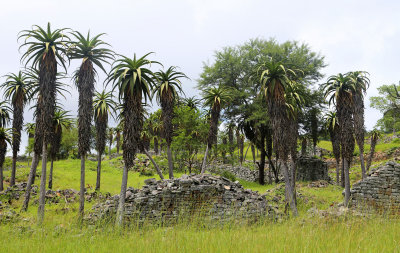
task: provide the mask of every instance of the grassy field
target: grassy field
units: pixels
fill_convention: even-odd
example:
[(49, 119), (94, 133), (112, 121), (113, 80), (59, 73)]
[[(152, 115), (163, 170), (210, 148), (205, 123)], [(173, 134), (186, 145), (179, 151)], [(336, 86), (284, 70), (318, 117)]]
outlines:
[[(326, 209), (342, 201), (342, 188), (332, 185), (320, 188), (310, 187), (308, 182), (297, 183), (297, 191), (301, 196), (298, 200), (299, 217), (285, 219), (279, 222), (266, 221), (251, 225), (242, 225), (210, 226), (196, 222), (179, 224), (173, 227), (130, 227), (123, 231), (117, 230), (112, 226), (106, 225), (100, 227), (85, 225), (81, 227), (77, 222), (78, 203), (63, 203), (46, 205), (45, 221), (42, 226), (36, 225), (37, 204), (32, 204), (27, 213), (20, 213), (19, 218), (12, 222), (0, 222), (0, 252), (400, 252), (400, 219), (392, 219), (380, 217), (364, 218), (349, 216), (338, 218), (329, 218), (311, 217), (307, 211), (311, 208)], [(54, 189), (79, 188), (80, 160), (69, 159), (54, 162)], [(102, 192), (119, 193), (122, 174), (120, 158), (103, 160), (102, 181)], [(282, 189), (282, 183), (262, 186), (256, 183), (239, 180), (244, 187), (264, 193), (275, 194)], [(96, 162), (87, 161), (86, 186), (94, 188), (96, 175)], [(129, 172), (128, 186), (141, 187), (149, 176), (142, 176), (137, 172)], [(26, 162), (18, 164), (18, 181), (25, 181), (29, 170)], [(354, 166), (351, 170), (352, 183), (360, 178), (359, 166)], [(12, 202), (11, 208), (18, 212), (22, 202), (22, 199)], [(87, 202), (85, 207), (88, 212), (95, 203)], [(9, 177), (9, 169), (4, 172)], [(178, 172), (176, 176), (182, 176)]]

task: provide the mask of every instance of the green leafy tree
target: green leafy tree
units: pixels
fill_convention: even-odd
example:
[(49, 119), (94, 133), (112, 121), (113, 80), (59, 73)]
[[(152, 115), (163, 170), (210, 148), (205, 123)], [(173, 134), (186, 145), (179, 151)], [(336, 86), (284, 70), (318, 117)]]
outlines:
[(16, 166), (17, 158), (18, 153), (20, 149), (21, 138), (21, 134), (23, 126), (23, 114), (25, 105), (30, 98), (31, 85), (30, 84), (29, 77), (25, 75), (21, 70), (16, 74), (12, 73), (5, 76), (6, 80), (1, 87), (4, 88), (4, 92), (5, 98), (10, 100), (13, 108), (12, 139), (13, 158), (10, 182), (11, 186), (15, 185)]
[(181, 86), (182, 85), (180, 79), (188, 77), (184, 73), (176, 71), (176, 67), (171, 66), (165, 71), (159, 71), (155, 73), (155, 76), (157, 84), (154, 90), (154, 95), (156, 95), (157, 102), (161, 105), (164, 136), (167, 145), (167, 149), (169, 172), (169, 178), (173, 178), (173, 160), (171, 150), (171, 146), (173, 130), (172, 120), (173, 116), (173, 108), (175, 103), (178, 99), (178, 92), (183, 92)]
[(96, 72), (95, 65), (106, 73), (103, 64), (114, 58), (111, 50), (104, 46), (110, 46), (99, 38), (104, 34), (99, 34), (91, 38), (89, 31), (86, 37), (77, 31), (76, 32), (72, 33), (75, 38), (72, 45), (71, 51), (69, 55), (70, 59), (78, 59), (83, 61), (77, 71), (74, 74), (74, 80), (79, 92), (78, 126), (78, 143), (79, 153), (81, 160), (80, 202), (79, 212), (82, 218), (84, 213), (85, 189), (85, 162), (86, 156), (90, 149), (91, 128), (93, 113), (93, 102), (95, 78)]
[(97, 158), (98, 162), (97, 166), (96, 189), (97, 191), (100, 190), (101, 168), (101, 159), (105, 149), (107, 136), (107, 126), (109, 117), (116, 109), (117, 104), (113, 101), (111, 92), (107, 92), (104, 90), (101, 92), (95, 92), (95, 98), (93, 102), (94, 116), (95, 125), (96, 129), (96, 142)]
[(26, 65), (31, 62), (33, 68), (39, 69), (39, 83), (40, 97), (37, 101), (40, 112), (37, 117), (36, 127), (38, 131), (43, 132), (42, 141), (42, 168), (40, 189), (38, 211), (38, 222), (43, 223), (45, 204), (46, 178), (47, 160), (47, 145), (51, 137), (52, 129), (52, 118), (47, 115), (54, 115), (56, 99), (56, 90), (57, 64), (61, 64), (66, 69), (64, 56), (67, 52), (69, 41), (69, 37), (64, 34), (66, 29), (58, 29), (52, 30), (49, 22), (46, 29), (43, 29), (42, 27), (35, 25), (32, 30), (24, 30), (20, 33), (19, 38), (25, 38), (24, 42), (20, 47), (28, 47), (22, 57)]
[(390, 84), (392, 85), (383, 85), (377, 88), (379, 96), (370, 97), (370, 106), (378, 110), (383, 114), (382, 118), (378, 120), (377, 124), (381, 129), (382, 131), (387, 132), (392, 131), (394, 136), (397, 129), (400, 129), (400, 99), (396, 97), (396, 92), (400, 87), (400, 85)]
[(123, 137), (123, 152), (124, 168), (118, 207), (116, 223), (121, 226), (123, 222), (125, 199), (127, 186), (128, 170), (134, 165), (134, 161), (138, 147), (141, 141), (141, 133), (143, 126), (143, 108), (142, 99), (144, 98), (146, 103), (150, 95), (155, 79), (154, 73), (147, 67), (152, 64), (161, 64), (158, 62), (146, 59), (152, 53), (149, 53), (139, 58), (134, 55), (133, 59), (123, 56), (114, 62), (112, 69), (106, 81), (113, 84), (113, 89), (118, 91), (120, 100), (122, 104), (122, 115), (124, 122)]

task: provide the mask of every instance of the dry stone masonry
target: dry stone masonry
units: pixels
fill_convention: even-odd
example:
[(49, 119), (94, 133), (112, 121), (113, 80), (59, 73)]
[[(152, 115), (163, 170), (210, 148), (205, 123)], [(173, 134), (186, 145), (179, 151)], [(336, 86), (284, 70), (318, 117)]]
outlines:
[[(147, 221), (153, 221), (162, 223), (175, 221), (181, 218), (200, 217), (205, 217), (206, 219), (216, 223), (222, 223), (233, 218), (245, 218), (239, 220), (246, 220), (255, 221), (263, 217), (276, 218), (277, 214), (276, 209), (269, 205), (265, 197), (253, 191), (245, 189), (241, 186), (239, 182), (232, 182), (225, 178), (218, 176), (206, 175), (184, 175), (180, 178), (174, 179), (156, 181), (155, 179), (149, 179), (145, 180), (145, 186), (141, 189), (128, 188), (126, 197), (125, 212), (126, 219), (132, 221), (141, 223)], [(94, 222), (115, 215), (118, 204), (119, 195), (110, 198), (104, 203), (97, 204), (93, 207), (94, 211), (87, 217), (90, 222)]]
[(364, 208), (372, 208), (379, 211), (389, 211), (395, 213), (400, 213), (400, 164), (391, 161), (372, 171), (365, 179), (354, 184), (351, 193), (351, 205), (354, 206)]
[(219, 164), (217, 165), (212, 165), (207, 168), (207, 170), (213, 173), (220, 174), (221, 174), (225, 171), (226, 171), (233, 174), (234, 175), (238, 178), (251, 182), (258, 182), (258, 180), (259, 174), (258, 169), (253, 169), (243, 166), (234, 166), (226, 164)]
[(297, 164), (297, 175), (296, 177), (298, 181), (314, 181), (323, 180), (330, 181), (330, 178), (328, 174), (328, 167), (327, 163), (320, 159), (312, 157), (299, 157)]

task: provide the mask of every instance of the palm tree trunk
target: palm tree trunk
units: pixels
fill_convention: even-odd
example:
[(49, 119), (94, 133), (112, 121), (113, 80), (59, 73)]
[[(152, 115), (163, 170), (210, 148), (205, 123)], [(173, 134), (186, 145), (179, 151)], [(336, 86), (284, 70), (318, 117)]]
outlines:
[(51, 163), (49, 175), (48, 188), (51, 189), (52, 189), (53, 183), (53, 158), (51, 158)]
[(261, 152), (261, 154), (259, 166), (259, 184), (264, 185), (265, 183), (265, 174), (264, 176), (265, 169), (264, 171), (265, 165), (265, 158), (266, 154), (265, 149), (262, 145)]
[(98, 162), (97, 167), (97, 173), (96, 182), (96, 186), (95, 190), (98, 191), (100, 190), (100, 186), (101, 174), (101, 154), (102, 153), (98, 152), (97, 157)]
[(80, 198), (79, 213), (81, 220), (83, 217), (84, 213), (85, 195), (85, 156), (87, 155), (82, 154), (81, 157), (81, 168), (80, 187)]
[(3, 165), (1, 165), (0, 168), (0, 191), (3, 191), (4, 190), (3, 183)]
[(14, 186), (15, 185), (16, 169), (17, 156), (13, 154), (12, 169), (11, 171), (10, 186)]
[(343, 156), (342, 155), (342, 160), (341, 175), (341, 187), (343, 187), (344, 189), (345, 185), (345, 165), (344, 160), (345, 160)]
[(119, 198), (119, 203), (118, 207), (117, 212), (116, 224), (119, 226), (122, 226), (123, 224), (124, 211), (126, 194), (127, 186), (128, 174), (128, 170), (127, 166), (124, 166), (122, 181), (121, 186), (121, 190)]
[(375, 150), (376, 143), (377, 139), (371, 138), (371, 143), (370, 154), (367, 161), (367, 167), (366, 169), (368, 172), (372, 163), (373, 158)]
[(255, 152), (255, 148), (253, 144), (251, 146), (252, 157), (253, 159), (253, 164), (257, 163), (256, 162)]
[(44, 218), (45, 206), (45, 200), (46, 184), (46, 180), (47, 160), (47, 147), (46, 143), (45, 138), (43, 138), (42, 151), (42, 168), (41, 175), (40, 192), (39, 197), (38, 216), (38, 224), (42, 224)]
[(29, 175), (25, 192), (25, 196), (24, 201), (22, 206), (21, 211), (27, 211), (30, 199), (30, 195), (32, 187), (32, 186), (34, 183), (36, 174), (36, 170), (39, 162), (39, 156), (35, 151), (32, 160), (31, 167)]
[(364, 157), (363, 150), (360, 149), (362, 148), (359, 148), (360, 152), (360, 159), (362, 174), (362, 178), (363, 180), (366, 176), (366, 172), (365, 168)]
[(246, 150), (244, 157), (244, 162), (246, 160), (247, 154), (249, 149), (251, 145), (250, 142)]
[(345, 178), (345, 199), (344, 203), (347, 208), (350, 198), (350, 186), (349, 169), (350, 165), (347, 159), (344, 159), (343, 164), (344, 162)]
[(173, 173), (173, 160), (171, 151), (170, 147), (171, 146), (167, 144), (167, 152), (168, 158), (169, 174), (169, 178), (172, 179), (174, 178)]
[(338, 186), (340, 182), (340, 164), (338, 159), (336, 159), (336, 182)]
[(153, 164), (156, 169), (157, 173), (163, 181), (164, 178), (162, 173), (159, 167), (152, 157), (151, 156), (145, 148), (144, 151), (144, 152), (146, 155), (150, 160)]
[(206, 148), (205, 153), (203, 160), (201, 172), (201, 174), (204, 174), (207, 166), (206, 167), (207, 162), (207, 158), (209, 150), (209, 146), (207, 144)]
[(283, 172), (285, 180), (285, 192), (286, 202), (291, 208), (294, 216), (297, 216), (298, 214), (298, 213), (295, 201), (293, 185), (291, 181), (291, 175), (289, 175), (289, 171), (288, 169), (287, 162), (284, 161), (283, 164)]

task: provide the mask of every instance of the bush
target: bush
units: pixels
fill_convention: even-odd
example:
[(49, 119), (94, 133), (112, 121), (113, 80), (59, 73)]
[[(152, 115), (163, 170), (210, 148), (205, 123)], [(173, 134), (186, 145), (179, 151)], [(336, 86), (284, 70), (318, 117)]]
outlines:
[(392, 140), (392, 144), (393, 143), (399, 144), (400, 143), (400, 139), (399, 138), (395, 138)]
[(232, 173), (228, 171), (224, 170), (221, 175), (221, 176), (226, 178), (233, 182), (236, 181), (236, 176)]
[(142, 167), (144, 168), (140, 169), (140, 176), (154, 176), (154, 173), (152, 169), (146, 167)]

